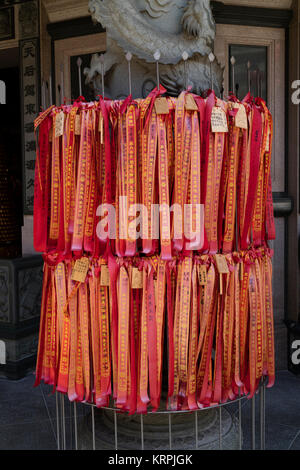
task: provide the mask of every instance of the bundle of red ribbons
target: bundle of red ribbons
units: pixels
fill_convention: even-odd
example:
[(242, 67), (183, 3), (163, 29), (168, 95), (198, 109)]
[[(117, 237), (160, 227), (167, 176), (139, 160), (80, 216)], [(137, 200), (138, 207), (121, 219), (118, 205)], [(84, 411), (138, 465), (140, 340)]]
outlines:
[[(113, 101), (100, 98), (98, 102), (86, 103), (82, 97), (69, 106), (52, 107), (41, 113), (35, 122), (39, 142), (36, 163), (34, 217), (34, 241), (36, 250), (44, 253), (44, 275), (39, 344), (36, 372), (36, 386), (42, 380), (68, 396), (70, 400), (94, 402), (98, 407), (108, 406), (113, 399), (116, 408), (133, 413), (145, 413), (163, 406), (173, 410), (194, 410), (230, 400), (244, 394), (253, 397), (262, 378), (268, 377), (268, 386), (273, 386), (275, 377), (272, 290), (272, 254), (267, 242), (275, 238), (270, 168), (273, 131), (272, 117), (264, 101), (247, 95), (241, 103), (233, 96), (226, 102), (217, 98), (211, 90), (203, 98), (186, 91), (177, 98), (164, 97), (165, 90), (161, 87), (142, 100)], [(153, 207), (159, 207), (156, 218)]]

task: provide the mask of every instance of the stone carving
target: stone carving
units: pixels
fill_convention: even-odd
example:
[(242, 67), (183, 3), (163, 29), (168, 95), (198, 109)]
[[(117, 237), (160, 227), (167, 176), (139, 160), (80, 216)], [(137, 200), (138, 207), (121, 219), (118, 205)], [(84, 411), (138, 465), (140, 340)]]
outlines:
[(41, 266), (37, 266), (29, 269), (24, 269), (20, 270), (18, 274), (19, 288), (19, 321), (22, 321), (39, 316), (40, 314), (41, 297), (42, 289), (42, 280), (43, 274)]
[[(210, 87), (211, 82), (208, 55), (212, 49), (215, 36), (215, 25), (212, 14), (209, 0), (89, 0), (89, 8), (93, 19), (100, 22), (107, 29), (107, 49), (104, 62), (106, 78), (106, 85), (105, 94), (113, 98), (121, 98), (128, 95), (128, 89), (127, 80), (120, 80), (120, 76), (127, 77), (127, 63), (125, 57), (125, 52), (130, 51), (134, 56), (132, 61), (133, 97), (145, 96), (156, 83), (155, 66), (153, 56), (156, 50), (160, 50), (160, 80), (171, 95), (175, 95), (185, 88), (184, 65), (181, 54), (186, 51), (189, 57), (186, 63), (188, 83), (196, 94)], [(86, 82), (92, 84), (95, 90), (95, 95), (101, 92), (101, 64), (99, 56), (95, 54), (92, 58), (90, 68), (85, 69)], [(213, 65), (213, 80), (215, 91), (219, 94), (222, 81), (222, 69), (216, 60)]]

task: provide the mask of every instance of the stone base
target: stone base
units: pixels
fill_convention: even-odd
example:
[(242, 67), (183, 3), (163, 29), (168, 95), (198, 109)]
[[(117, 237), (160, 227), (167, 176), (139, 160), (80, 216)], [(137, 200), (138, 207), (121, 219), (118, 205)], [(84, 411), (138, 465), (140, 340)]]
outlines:
[(38, 336), (43, 273), (42, 269), (43, 265), (43, 261), (41, 256), (37, 255), (9, 260), (0, 260), (0, 375), (13, 379), (18, 379), (26, 375), (26, 372), (35, 365), (38, 340)]
[[(169, 419), (167, 414), (151, 414), (143, 417), (144, 445), (144, 450), (169, 450)], [(171, 416), (172, 436), (172, 450), (196, 450), (195, 413), (176, 413)], [(219, 450), (219, 409), (213, 409), (198, 412), (198, 450)], [(141, 450), (141, 419), (139, 415), (129, 416), (125, 414), (118, 414), (117, 421), (118, 450)], [(95, 409), (95, 426), (96, 450), (115, 450), (114, 418), (114, 412)], [(238, 435), (238, 426), (236, 421), (226, 409), (222, 407), (222, 449), (235, 449), (239, 448)], [(92, 437), (92, 423), (91, 414), (88, 414), (79, 428), (79, 449), (91, 449)]]

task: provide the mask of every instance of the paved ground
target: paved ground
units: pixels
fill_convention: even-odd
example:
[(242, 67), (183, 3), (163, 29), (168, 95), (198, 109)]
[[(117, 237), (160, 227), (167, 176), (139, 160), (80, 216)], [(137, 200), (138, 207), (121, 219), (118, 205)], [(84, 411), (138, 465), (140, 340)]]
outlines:
[[(33, 387), (34, 377), (32, 373), (20, 381), (10, 381), (0, 378), (0, 450), (17, 450), (21, 449), (42, 450), (56, 450), (56, 399), (47, 386), (43, 385), (35, 389)], [(276, 387), (266, 392), (266, 449), (281, 450), (300, 450), (300, 379), (286, 371), (278, 372)], [(244, 445), (245, 450), (251, 448), (251, 403), (244, 400), (242, 414)], [(67, 446), (71, 445), (69, 436), (72, 422), (70, 415), (72, 409), (66, 401), (65, 411), (66, 417), (66, 429), (68, 437)], [(76, 405), (79, 421), (88, 408), (83, 405)], [(259, 436), (259, 400), (257, 400), (257, 436)]]

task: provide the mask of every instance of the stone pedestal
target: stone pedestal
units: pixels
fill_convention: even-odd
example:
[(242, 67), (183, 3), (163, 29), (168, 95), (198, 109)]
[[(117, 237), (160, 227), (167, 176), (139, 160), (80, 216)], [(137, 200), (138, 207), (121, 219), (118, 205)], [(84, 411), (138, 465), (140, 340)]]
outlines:
[[(196, 426), (195, 413), (173, 413), (171, 417), (171, 428), (172, 450), (196, 450)], [(165, 414), (152, 414), (143, 417), (144, 450), (169, 450), (169, 416)], [(220, 428), (219, 409), (198, 411), (198, 450), (219, 450), (219, 432)], [(137, 415), (131, 416), (118, 413), (117, 422), (118, 450), (141, 450), (141, 417)], [(95, 424), (96, 450), (115, 450), (115, 443), (114, 412), (105, 410), (95, 410)], [(222, 407), (222, 449), (238, 449), (238, 426), (236, 421), (226, 409)], [(92, 448), (92, 421), (91, 414), (87, 414), (79, 428), (79, 448), (83, 450)]]
[(23, 377), (28, 369), (34, 367), (37, 353), (39, 323), (42, 288), (43, 266), (43, 261), (41, 256), (30, 256), (9, 260), (0, 260), (0, 374), (13, 379), (17, 379)]

